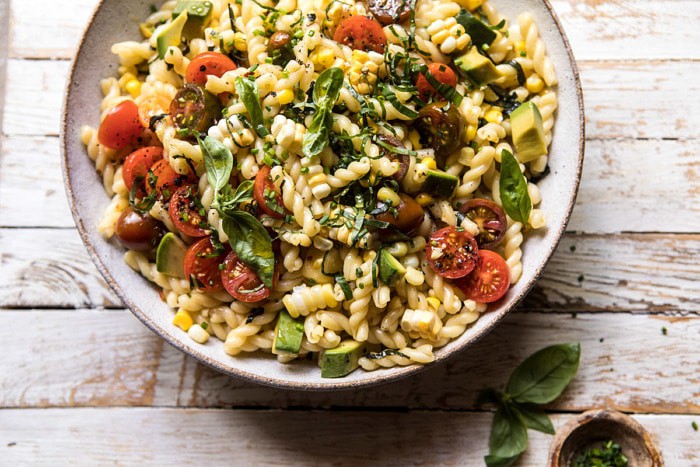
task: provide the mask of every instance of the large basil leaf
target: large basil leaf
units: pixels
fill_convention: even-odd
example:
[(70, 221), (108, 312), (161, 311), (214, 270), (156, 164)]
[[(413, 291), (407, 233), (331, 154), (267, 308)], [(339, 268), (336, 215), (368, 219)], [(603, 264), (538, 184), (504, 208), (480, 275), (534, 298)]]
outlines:
[(253, 198), (253, 193), (254, 183), (250, 180), (246, 180), (238, 185), (237, 189), (234, 192), (230, 185), (226, 185), (222, 191), (218, 199), (218, 205), (219, 211), (225, 215), (228, 213), (239, 210), (239, 204), (249, 201)]
[(325, 149), (329, 143), (329, 138), (333, 123), (332, 114), (332, 109), (338, 97), (343, 84), (343, 71), (339, 68), (329, 68), (320, 75), (314, 85), (313, 98), (316, 105), (316, 110), (313, 117), (312, 122), (303, 139), (303, 153), (308, 157), (312, 157), (317, 155)]
[(214, 189), (214, 199), (216, 199), (218, 194), (223, 187), (228, 185), (233, 165), (233, 156), (230, 150), (222, 143), (216, 139), (207, 135), (203, 140), (198, 137), (196, 137), (202, 151), (207, 177), (209, 184)]
[[(513, 460), (527, 448), (528, 439), (527, 428), (518, 415), (513, 412), (508, 405), (504, 404), (499, 407), (494, 416), (489, 442), (489, 455), (502, 461), (507, 460)], [(509, 465), (500, 463), (495, 465)], [(485, 459), (488, 465), (489, 461)]]
[(539, 407), (533, 404), (517, 404), (519, 405), (512, 404), (511, 408), (521, 419), (528, 429), (532, 429), (549, 434), (554, 434), (555, 431), (551, 421), (547, 414)]
[(331, 101), (330, 105), (333, 106), (339, 95), (343, 82), (344, 75), (341, 68), (333, 67), (335, 68), (330, 68), (321, 73), (314, 84), (313, 97), (314, 101), (318, 106), (324, 98)]
[(223, 212), (222, 225), (224, 231), (229, 238), (229, 244), (240, 260), (253, 269), (267, 287), (272, 288), (275, 262), (271, 239), (267, 231), (262, 224), (249, 213), (242, 211)]
[(503, 150), (501, 155), (500, 190), (500, 195), (502, 204), (505, 211), (512, 219), (524, 223), (528, 221), (532, 205), (527, 188), (527, 182), (520, 169), (518, 162), (510, 151)]
[(266, 137), (269, 133), (265, 125), (258, 89), (257, 83), (253, 80), (237, 77), (234, 83), (236, 91), (247, 110), (250, 116), (252, 124), (257, 134), (261, 137)]
[(506, 388), (506, 392), (515, 402), (525, 403), (547, 404), (557, 398), (574, 377), (578, 369), (580, 356), (580, 343), (569, 343), (547, 347), (537, 352), (521, 363), (511, 375)]

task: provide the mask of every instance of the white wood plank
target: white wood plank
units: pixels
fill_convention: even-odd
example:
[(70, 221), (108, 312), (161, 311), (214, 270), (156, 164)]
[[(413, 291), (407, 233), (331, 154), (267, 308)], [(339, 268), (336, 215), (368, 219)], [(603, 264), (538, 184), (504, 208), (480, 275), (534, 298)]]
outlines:
[[(587, 138), (592, 139), (635, 138), (671, 138), (690, 139), (700, 137), (700, 128), (693, 123), (700, 120), (700, 81), (688, 78), (700, 75), (700, 62), (650, 61), (629, 63), (611, 62), (585, 62), (581, 64), (581, 73), (587, 116)], [(61, 107), (69, 63), (64, 61), (30, 60), (10, 59), (8, 63), (8, 74), (6, 111), (4, 133), (10, 135), (58, 135)], [(92, 83), (96, 88), (99, 83)]]
[[(696, 279), (700, 273), (700, 266), (696, 259), (700, 253), (700, 235), (675, 235), (581, 235), (567, 234), (540, 280), (523, 304), (524, 309), (563, 312), (589, 311), (680, 312), (700, 312), (700, 284)], [(66, 307), (70, 308), (93, 307), (117, 307), (121, 304), (105, 283), (89, 258), (75, 229), (0, 229), (0, 307)]]
[[(0, 423), (9, 429), (0, 435), (0, 451), (7, 464), (54, 465), (58, 464), (181, 465), (188, 464), (272, 466), (295, 465), (368, 465), (386, 466), (441, 465), (483, 465), (483, 456), (487, 454), (488, 436), (492, 415), (488, 413), (443, 413), (427, 412), (393, 413), (302, 412), (153, 409), (52, 409), (31, 411), (11, 410), (0, 412)], [(695, 466), (700, 459), (697, 453), (697, 433), (691, 429), (692, 416), (640, 415), (635, 418), (649, 430), (658, 441), (667, 465), (677, 467)], [(528, 448), (517, 466), (545, 466), (551, 437), (531, 430)], [(551, 417), (557, 429), (576, 414), (556, 414)]]
[[(572, 44), (575, 55), (580, 60), (608, 59), (695, 58), (700, 57), (698, 50), (693, 41), (687, 39), (695, 34), (694, 23), (688, 19), (700, 17), (700, 3), (690, 0), (619, 0), (612, 2), (577, 0), (556, 0), (552, 3)], [(55, 58), (70, 58), (93, 8), (98, 3), (94, 0), (74, 0), (69, 9), (57, 2), (46, 2), (38, 15), (35, 3), (18, 0), (12, 0), (11, 4), (12, 24), (10, 35), (10, 52), (12, 57)]]
[[(366, 407), (473, 410), (478, 392), (487, 387), (502, 389), (510, 373), (526, 356), (547, 345), (562, 342), (581, 341), (582, 355), (579, 372), (571, 386), (550, 408), (560, 411), (577, 411), (605, 405), (636, 413), (665, 413), (700, 414), (699, 391), (700, 357), (696, 351), (700, 330), (700, 317), (671, 318), (625, 314), (579, 314), (576, 319), (564, 314), (516, 313), (510, 316), (490, 334), (452, 360), (409, 379), (368, 389), (328, 393), (309, 393), (268, 388), (227, 377), (198, 364), (161, 341), (126, 311), (0, 310), (7, 325), (0, 328), (0, 341), (4, 343), (5, 353), (0, 363), (0, 407), (110, 406), (119, 405), (206, 407)], [(673, 382), (684, 382), (682, 391)], [(222, 345), (213, 339), (208, 345)]]

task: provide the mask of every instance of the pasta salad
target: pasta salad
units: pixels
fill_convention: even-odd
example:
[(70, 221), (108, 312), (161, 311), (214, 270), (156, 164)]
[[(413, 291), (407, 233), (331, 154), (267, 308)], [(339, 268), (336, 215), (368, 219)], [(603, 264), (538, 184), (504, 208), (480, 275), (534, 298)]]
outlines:
[(546, 224), (537, 182), (546, 172), (556, 106), (556, 76), (531, 14), (524, 12), (512, 23), (485, 0), (183, 0), (166, 2), (139, 25), (142, 38), (112, 45), (119, 62), (118, 77), (103, 79), (100, 127), (82, 127), (82, 139), (111, 199), (98, 230), (126, 247), (125, 262), (161, 289), (161, 295), (174, 312), (173, 323), (202, 346), (214, 335), (230, 356), (258, 350), (274, 354), (282, 364), (301, 358), (318, 358), (322, 377), (343, 377), (359, 367), (366, 370), (433, 362), (434, 350), (456, 339), (521, 277), (523, 235)]

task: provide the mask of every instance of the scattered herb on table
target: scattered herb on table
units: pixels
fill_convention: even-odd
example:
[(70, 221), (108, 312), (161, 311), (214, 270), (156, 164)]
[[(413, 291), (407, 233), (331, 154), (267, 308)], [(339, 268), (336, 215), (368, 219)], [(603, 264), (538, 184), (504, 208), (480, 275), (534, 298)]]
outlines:
[(691, 424), (691, 425), (693, 429), (693, 430), (697, 432), (698, 430), (698, 423), (695, 421), (694, 420)]
[(666, 327), (662, 327), (662, 333), (665, 337), (667, 334), (667, 329)]
[(554, 428), (548, 416), (540, 406), (551, 402), (559, 396), (572, 380), (578, 370), (580, 355), (580, 343), (570, 343), (551, 346), (540, 350), (525, 360), (514, 370), (509, 379), (504, 393), (491, 389), (484, 390), (479, 396), (478, 404), (486, 402), (494, 403), (497, 407), (492, 426), (489, 442), (489, 455), (484, 458), (488, 467), (499, 467), (512, 465), (527, 447), (528, 439), (527, 428), (554, 435)]
[(624, 455), (619, 444), (609, 440), (604, 443), (601, 448), (592, 448), (578, 456), (574, 463), (574, 467), (626, 467), (628, 464), (628, 459)]

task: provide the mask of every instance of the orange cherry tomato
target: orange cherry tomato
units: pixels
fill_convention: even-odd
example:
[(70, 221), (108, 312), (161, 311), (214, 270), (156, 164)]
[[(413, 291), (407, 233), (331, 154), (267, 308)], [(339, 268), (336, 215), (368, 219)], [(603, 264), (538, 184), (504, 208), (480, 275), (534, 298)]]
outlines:
[(128, 100), (120, 103), (108, 112), (100, 125), (98, 132), (98, 140), (100, 144), (112, 149), (121, 149), (131, 145), (137, 144), (142, 136), (144, 128), (139, 119), (138, 108), (133, 101)]
[(255, 199), (263, 213), (273, 218), (282, 219), (285, 217), (285, 210), (282, 197), (270, 178), (271, 167), (265, 165), (260, 168), (257, 174), (254, 183), (254, 188), (253, 193)]
[(123, 166), (123, 179), (128, 190), (131, 191), (134, 184), (137, 178), (141, 177), (140, 185), (137, 194), (140, 198), (145, 195), (144, 187), (145, 188), (148, 171), (157, 161), (162, 159), (163, 153), (163, 148), (152, 146), (137, 149), (126, 157)]
[(363, 16), (352, 16), (341, 21), (334, 34), (333, 39), (337, 42), (347, 45), (354, 49), (368, 51), (372, 51), (383, 54), (387, 43), (387, 39), (381, 24), (374, 19)]
[(184, 271), (187, 278), (194, 280), (198, 289), (203, 292), (214, 292), (221, 291), (223, 287), (221, 279), (221, 271), (218, 266), (222, 263), (228, 252), (226, 248), (219, 252), (212, 243), (210, 237), (206, 237), (196, 242), (190, 246), (185, 255), (184, 262)]
[[(436, 80), (442, 84), (454, 87), (457, 85), (457, 76), (453, 70), (448, 65), (438, 62), (434, 62), (428, 65), (428, 71)], [(429, 82), (422, 72), (417, 76), (416, 84), (420, 99), (426, 102), (432, 97), (440, 96), (440, 100), (444, 100)]]
[(206, 220), (206, 213), (197, 195), (197, 189), (195, 185), (189, 185), (178, 188), (171, 197), (169, 204), (169, 214), (176, 228), (182, 233), (191, 237), (203, 237), (209, 234), (209, 227)]
[(436, 231), (429, 239), (426, 246), (426, 259), (433, 270), (444, 277), (450, 279), (455, 279), (463, 277), (473, 271), (476, 266), (478, 258), (478, 248), (477, 243), (473, 236), (463, 229), (452, 226), (448, 226)]
[(187, 83), (195, 83), (203, 86), (206, 84), (208, 75), (212, 75), (220, 77), (228, 71), (234, 70), (238, 67), (230, 58), (223, 54), (216, 52), (203, 52), (194, 57), (187, 68), (185, 78)]
[(473, 272), (467, 276), (454, 282), (465, 294), (469, 298), (477, 302), (486, 303), (495, 302), (504, 296), (510, 285), (510, 271), (506, 262), (501, 256), (494, 252), (489, 250), (479, 250), (477, 265)]
[[(238, 300), (248, 303), (254, 303), (268, 298), (271, 292), (269, 288), (263, 284), (258, 275), (249, 267), (238, 258), (233, 251), (229, 253), (224, 262), (224, 268), (221, 272), (221, 280), (226, 291), (233, 297)], [(278, 272), (276, 267), (273, 279), (273, 286), (276, 285)]]
[(180, 187), (187, 185), (195, 184), (198, 180), (191, 172), (186, 175), (178, 174), (165, 159), (161, 159), (152, 166), (151, 170), (156, 178), (155, 184), (152, 180), (147, 180), (146, 187), (146, 191), (150, 194), (154, 189), (157, 193), (160, 200), (169, 201), (173, 193)]
[(142, 100), (138, 106), (138, 111), (140, 122), (144, 128), (149, 128), (151, 123), (151, 118), (159, 115), (168, 114), (171, 101), (163, 95), (154, 95)]

